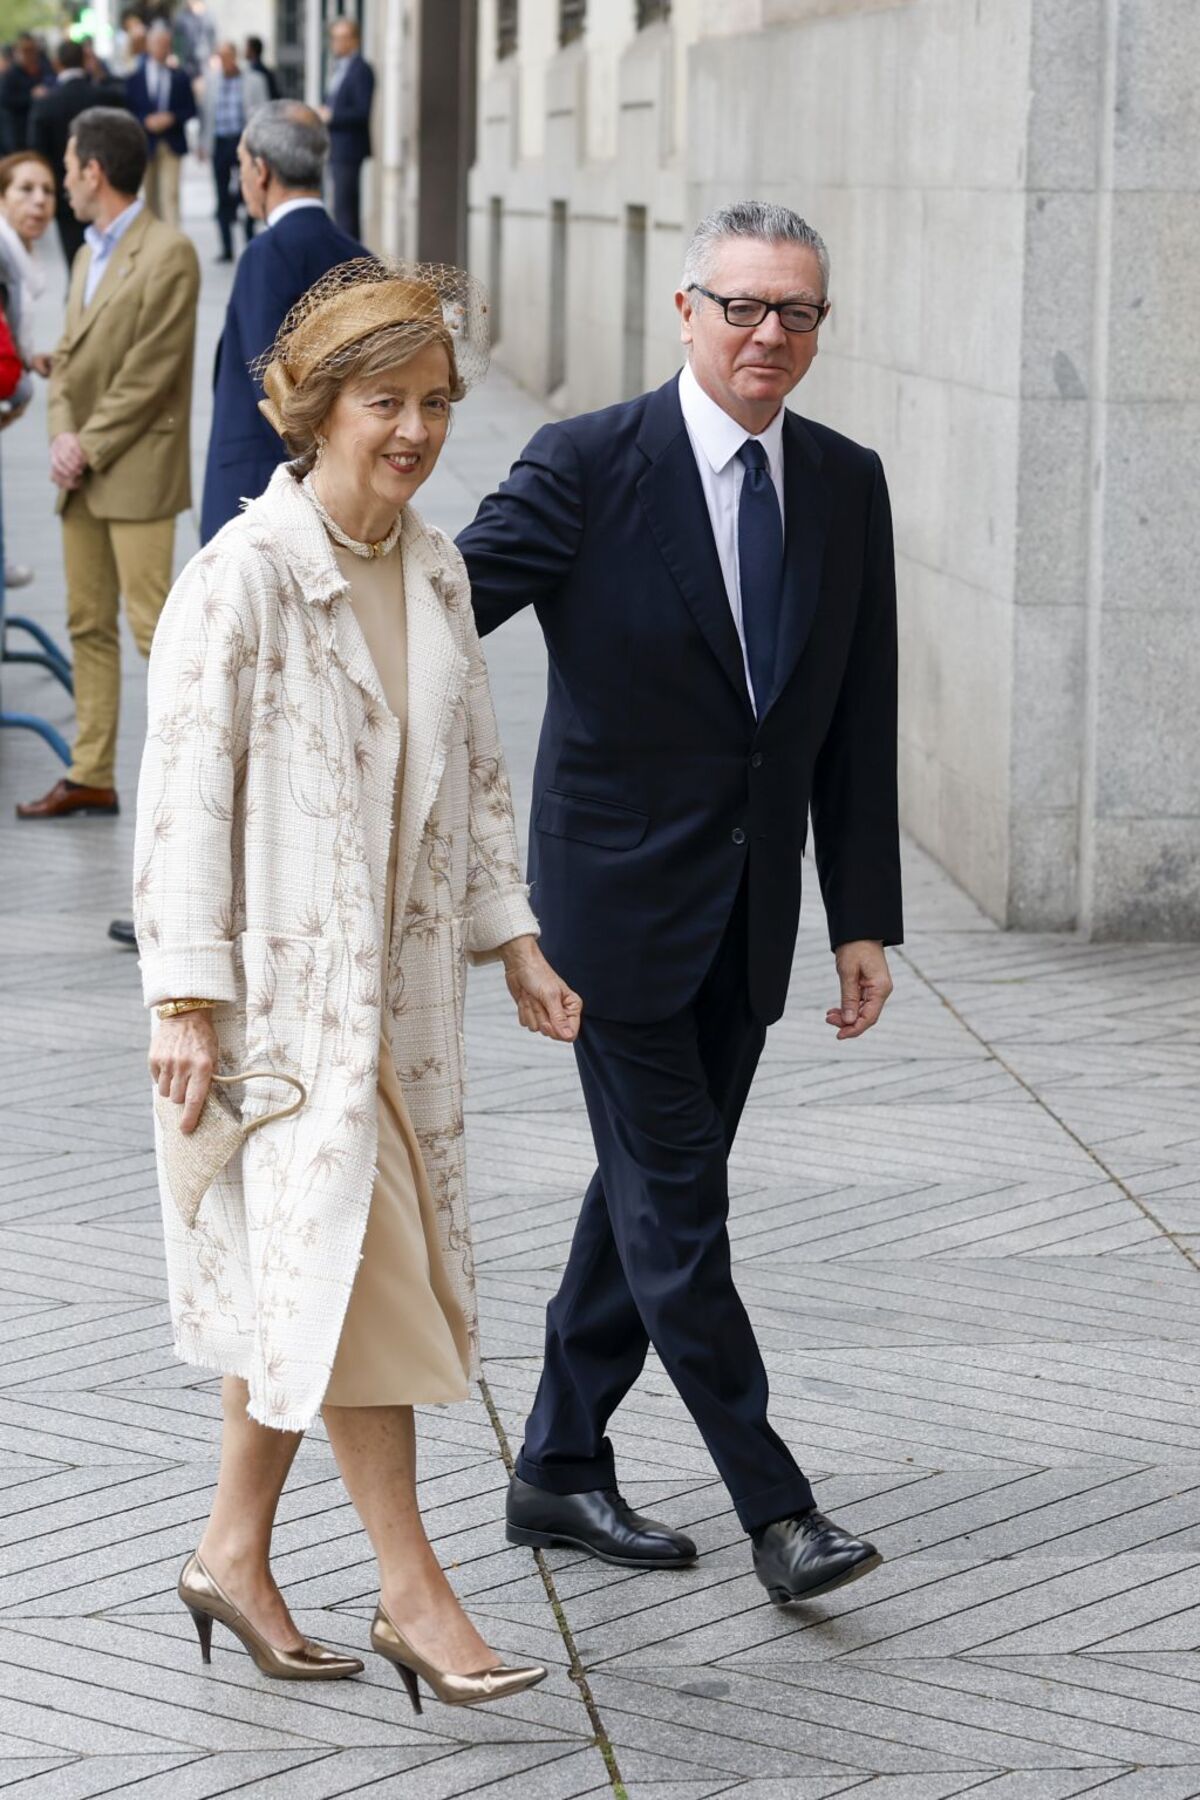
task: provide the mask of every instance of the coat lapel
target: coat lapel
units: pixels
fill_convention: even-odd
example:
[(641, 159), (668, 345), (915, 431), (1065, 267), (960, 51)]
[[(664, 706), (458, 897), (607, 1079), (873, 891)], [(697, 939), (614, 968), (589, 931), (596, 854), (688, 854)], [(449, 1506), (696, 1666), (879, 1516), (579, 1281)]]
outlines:
[(638, 444), (651, 464), (636, 485), (660, 552), (699, 628), (746, 707), (751, 711), (742, 653), (711, 530), (704, 494), (679, 402), (677, 380), (673, 380), (651, 395)]
[(773, 690), (766, 712), (777, 701), (794, 672), (806, 643), (816, 611), (831, 504), (830, 492), (821, 474), (821, 450), (799, 418), (790, 413), (785, 416), (784, 441), (785, 544), (784, 571), (784, 597)]

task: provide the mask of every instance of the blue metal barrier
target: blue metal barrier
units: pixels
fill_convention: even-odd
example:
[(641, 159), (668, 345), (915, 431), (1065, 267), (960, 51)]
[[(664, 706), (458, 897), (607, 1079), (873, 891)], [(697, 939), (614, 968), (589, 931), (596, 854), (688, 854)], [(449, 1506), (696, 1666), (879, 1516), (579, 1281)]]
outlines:
[[(6, 616), (4, 576), (5, 556), (2, 500), (0, 500), (0, 664), (34, 664), (44, 668), (55, 677), (70, 694), (74, 694), (72, 667), (69, 659), (42, 626), (22, 615)], [(34, 714), (5, 711), (0, 706), (0, 727), (28, 729), (41, 737), (68, 767), (72, 758), (70, 748), (60, 732), (47, 721)], [(39, 647), (35, 650), (16, 650), (9, 647), (9, 631), (26, 633)]]

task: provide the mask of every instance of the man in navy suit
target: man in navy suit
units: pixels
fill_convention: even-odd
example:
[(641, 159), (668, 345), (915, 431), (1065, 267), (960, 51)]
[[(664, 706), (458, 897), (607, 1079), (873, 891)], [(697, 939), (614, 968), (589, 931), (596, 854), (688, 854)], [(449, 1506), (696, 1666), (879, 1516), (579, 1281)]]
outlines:
[(160, 21), (151, 26), (146, 37), (146, 53), (126, 84), (126, 103), (146, 131), (149, 157), (144, 188), (147, 206), (162, 220), (178, 230), (181, 162), (187, 151), (186, 124), (197, 112), (191, 81), (183, 70), (170, 64), (172, 39), (170, 27)]
[(651, 1342), (699, 1429), (753, 1544), (754, 1568), (774, 1600), (812, 1598), (875, 1568), (880, 1554), (817, 1511), (809, 1482), (768, 1420), (768, 1376), (730, 1269), (727, 1158), (769, 1026), (784, 1010), (797, 927), (808, 814), (841, 993), (825, 1019), (841, 1041), (873, 1027), (891, 988), (884, 948), (902, 935), (896, 787), (896, 627), (894, 565), (887, 485), (876, 453), (785, 410), (784, 398), (811, 366), (828, 303), (828, 255), (818, 234), (789, 209), (750, 201), (711, 215), (694, 234), (676, 301), (689, 360), (680, 378), (625, 405), (543, 428), (461, 538), (482, 633), (532, 602), (548, 643), (549, 690), (534, 782), (530, 874), (547, 956), (585, 1003), (576, 1056), (598, 1156), (560, 1287), (548, 1309), (545, 1365), (507, 1502), (510, 1542), (567, 1543), (622, 1566), (680, 1566), (696, 1555), (689, 1538), (630, 1510), (619, 1494), (607, 1421), (637, 1379)]
[(339, 17), (330, 24), (330, 42), (333, 64), (322, 115), (329, 127), (331, 142), (330, 160), (334, 217), (340, 228), (356, 238), (360, 235), (361, 171), (363, 162), (371, 155), (370, 119), (375, 81), (374, 71), (361, 55), (359, 27), (353, 20)]
[(320, 197), (324, 163), (330, 146), (326, 129), (316, 112), (296, 100), (280, 100), (258, 107), (243, 132), (238, 151), (242, 192), (249, 214), (270, 227), (251, 238), (239, 261), (215, 362), (213, 416), (202, 503), (201, 538), (205, 543), (240, 510), (241, 499), (260, 495), (287, 451), (278, 435), (257, 410), (262, 389), (249, 367), (272, 342), (288, 310), (313, 283), (335, 265), (367, 254), (362, 245), (338, 229), (328, 215)]

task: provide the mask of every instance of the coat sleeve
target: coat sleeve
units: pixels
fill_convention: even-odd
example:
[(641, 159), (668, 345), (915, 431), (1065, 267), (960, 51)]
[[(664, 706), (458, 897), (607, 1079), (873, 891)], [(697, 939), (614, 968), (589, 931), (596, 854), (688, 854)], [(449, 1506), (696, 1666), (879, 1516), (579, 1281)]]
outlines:
[(469, 572), (476, 623), (480, 634), (484, 636), (527, 605), (551, 600), (578, 554), (584, 523), (584, 485), (580, 456), (568, 431), (559, 423), (538, 430), (500, 488), (483, 501), (474, 520), (456, 540)]
[(80, 441), (91, 468), (100, 472), (114, 462), (153, 425), (166, 398), (177, 389), (181, 372), (192, 356), (199, 285), (199, 263), (191, 242), (180, 236), (145, 285), (138, 328), (130, 354), (115, 373), (89, 418), (79, 428)]
[(473, 964), (493, 960), (501, 947), (516, 936), (539, 935), (539, 926), (528, 900), (529, 891), (521, 875), (511, 789), (493, 705), (487, 668), (471, 614), (467, 570), (452, 541), (438, 533), (452, 576), (460, 584), (468, 671), (466, 713), (469, 771), (469, 835), (467, 880), (466, 951)]
[(233, 832), (236, 794), (244, 773), (259, 636), (257, 617), (242, 573), (230, 553), (212, 545), (192, 559), (171, 591), (154, 635), (148, 674), (148, 725), (139, 783), (134, 859), (134, 911), (145, 1005), (183, 996), (228, 1001), (237, 997), (233, 947)]
[(892, 520), (884, 471), (875, 455), (862, 589), (850, 652), (832, 719), (815, 762), (811, 799), (815, 856), (832, 946), (863, 939), (899, 944), (903, 938), (897, 790), (897, 616)]

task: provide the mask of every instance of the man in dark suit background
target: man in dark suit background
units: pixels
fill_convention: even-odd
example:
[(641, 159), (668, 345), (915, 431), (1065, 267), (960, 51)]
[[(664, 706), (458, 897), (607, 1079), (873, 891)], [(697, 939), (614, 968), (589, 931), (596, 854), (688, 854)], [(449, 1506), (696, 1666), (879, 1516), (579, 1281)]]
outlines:
[(260, 36), (252, 35), (245, 38), (244, 57), (246, 66), (260, 75), (266, 83), (269, 99), (274, 100), (281, 98), (279, 80), (275, 70), (264, 62), (264, 42)]
[(264, 221), (268, 229), (255, 234), (239, 260), (214, 367), (213, 427), (208, 447), (200, 535), (205, 543), (240, 510), (241, 499), (260, 495), (287, 452), (279, 436), (258, 411), (262, 390), (249, 365), (270, 345), (290, 307), (330, 267), (368, 253), (331, 221), (321, 199), (321, 185), (330, 138), (318, 114), (297, 100), (280, 100), (258, 107), (243, 133), (238, 150), (243, 199), (252, 218)]
[(548, 1309), (545, 1365), (508, 1498), (508, 1540), (525, 1544), (567, 1543), (624, 1566), (680, 1566), (696, 1555), (689, 1538), (633, 1512), (621, 1498), (606, 1425), (654, 1346), (704, 1439), (753, 1544), (754, 1568), (774, 1600), (814, 1597), (875, 1568), (879, 1553), (817, 1512), (808, 1480), (769, 1422), (767, 1373), (730, 1269), (727, 1158), (769, 1027), (783, 1012), (796, 937), (808, 813), (841, 994), (825, 1018), (841, 1040), (874, 1026), (891, 988), (884, 945), (900, 941), (894, 563), (886, 482), (876, 453), (785, 410), (784, 398), (811, 367), (828, 304), (828, 255), (818, 234), (788, 208), (749, 201), (710, 216), (694, 234), (676, 301), (689, 360), (680, 378), (627, 404), (543, 428), (461, 538), (482, 633), (533, 602), (549, 648), (549, 693), (534, 780), (530, 873), (545, 953), (585, 1004), (576, 1053), (598, 1157), (559, 1290)]
[(330, 129), (330, 164), (333, 192), (333, 214), (338, 226), (352, 236), (360, 237), (361, 177), (362, 164), (371, 154), (370, 119), (375, 80), (373, 69), (361, 55), (359, 27), (352, 19), (336, 18), (329, 27), (333, 66), (322, 114)]
[(183, 69), (171, 66), (172, 36), (170, 27), (160, 20), (149, 27), (146, 39), (146, 52), (126, 84), (126, 102), (146, 131), (149, 158), (145, 181), (145, 202), (155, 215), (178, 230), (179, 224), (179, 198), (181, 163), (187, 151), (186, 126), (197, 110), (191, 81)]
[(0, 78), (0, 155), (28, 147), (28, 132), (30, 113), (35, 102), (51, 89), (54, 83), (54, 72), (41, 44), (33, 34), (23, 31), (16, 40), (11, 61)]
[(77, 219), (65, 191), (64, 156), (75, 118), (82, 112), (94, 106), (124, 107), (124, 86), (118, 81), (97, 82), (86, 73), (84, 46), (64, 36), (55, 51), (56, 85), (33, 103), (29, 121), (28, 145), (46, 158), (56, 172), (57, 192), (56, 223), (68, 269), (84, 240), (85, 224)]

